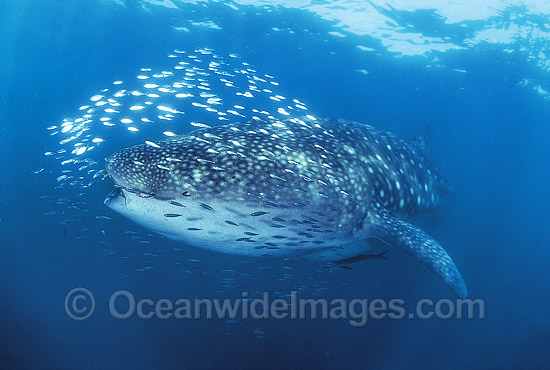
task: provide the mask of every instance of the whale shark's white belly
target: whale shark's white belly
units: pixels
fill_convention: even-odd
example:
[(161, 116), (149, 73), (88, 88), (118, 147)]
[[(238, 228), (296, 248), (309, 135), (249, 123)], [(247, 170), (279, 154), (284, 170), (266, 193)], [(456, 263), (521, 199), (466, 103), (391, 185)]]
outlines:
[(329, 225), (318, 220), (313, 221), (299, 209), (288, 208), (284, 210), (263, 208), (249, 204), (212, 201), (207, 204), (195, 201), (171, 201), (143, 198), (137, 194), (125, 191), (123, 195), (107, 201), (109, 207), (123, 214), (133, 221), (169, 239), (190, 245), (225, 253), (250, 256), (303, 256), (310, 259), (327, 260), (336, 260), (356, 255), (368, 250), (368, 244), (360, 240), (354, 248), (352, 243), (356, 241), (349, 233), (339, 231), (335, 225)]

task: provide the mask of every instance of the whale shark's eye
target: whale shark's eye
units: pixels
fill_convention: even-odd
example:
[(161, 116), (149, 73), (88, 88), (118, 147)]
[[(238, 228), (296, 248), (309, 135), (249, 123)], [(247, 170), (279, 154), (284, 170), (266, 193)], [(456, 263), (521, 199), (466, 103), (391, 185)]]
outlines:
[(155, 196), (155, 194), (150, 194), (141, 192), (137, 194), (141, 198), (154, 198)]

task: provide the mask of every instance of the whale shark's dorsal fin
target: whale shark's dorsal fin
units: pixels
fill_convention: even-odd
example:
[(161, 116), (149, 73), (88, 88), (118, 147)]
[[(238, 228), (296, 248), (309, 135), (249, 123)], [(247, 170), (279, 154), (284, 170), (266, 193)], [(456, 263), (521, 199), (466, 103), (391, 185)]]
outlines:
[(446, 251), (430, 236), (421, 229), (405, 221), (394, 218), (387, 211), (383, 210), (375, 213), (371, 220), (375, 222), (369, 228), (369, 235), (385, 242), (395, 248), (405, 253), (421, 263), (433, 272), (449, 286), (459, 298), (466, 298), (468, 293), (466, 285), (461, 275), (453, 261)]
[(420, 152), (425, 154), (428, 150), (431, 136), (431, 126), (427, 125), (416, 135), (410, 140), (410, 145)]

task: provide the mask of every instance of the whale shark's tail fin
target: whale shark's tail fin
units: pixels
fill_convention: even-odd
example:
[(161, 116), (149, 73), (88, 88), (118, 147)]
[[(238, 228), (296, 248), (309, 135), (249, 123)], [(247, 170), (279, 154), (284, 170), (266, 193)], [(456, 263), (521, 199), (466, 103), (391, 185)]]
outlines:
[(377, 214), (371, 219), (376, 221), (369, 229), (369, 235), (381, 240), (412, 257), (421, 263), (433, 272), (449, 286), (459, 298), (466, 298), (468, 293), (466, 285), (461, 275), (453, 261), (446, 251), (429, 235), (419, 228), (405, 221), (394, 218), (385, 211), (375, 213)]
[[(418, 152), (421, 155), (426, 157), (430, 150), (431, 137), (432, 133), (432, 129), (430, 125), (426, 125), (425, 127), (412, 138), (409, 140), (408, 145)], [(440, 183), (438, 183), (437, 191), (443, 196), (449, 193), (453, 193), (454, 190), (448, 180), (439, 174)]]

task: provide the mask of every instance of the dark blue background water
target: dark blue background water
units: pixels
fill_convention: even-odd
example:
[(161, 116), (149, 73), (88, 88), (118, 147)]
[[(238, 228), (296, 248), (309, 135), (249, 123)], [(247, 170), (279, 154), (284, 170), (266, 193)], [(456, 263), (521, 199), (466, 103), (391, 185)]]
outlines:
[[(375, 369), (548, 368), (550, 337), (549, 303), (550, 218), (549, 213), (550, 103), (532, 90), (516, 84), (527, 77), (549, 87), (548, 76), (519, 55), (506, 53), (498, 46), (485, 45), (438, 54), (442, 67), (427, 68), (424, 57), (397, 57), (387, 52), (365, 53), (354, 45), (379, 46), (373, 40), (351, 35), (345, 38), (327, 37), (331, 24), (302, 11), (243, 7), (242, 15), (223, 5), (191, 6), (179, 12), (157, 7), (147, 13), (132, 1), (125, 7), (107, 2), (10, 1), (0, 4), (0, 225), (2, 254), (0, 260), (0, 368), (356, 368)], [(157, 248), (166, 250), (156, 263), (158, 267), (144, 274), (134, 272), (140, 261), (104, 255), (95, 240), (79, 242), (55, 219), (42, 216), (49, 208), (38, 197), (54, 194), (52, 178), (33, 174), (34, 169), (50, 166), (43, 154), (54, 142), (44, 129), (72, 112), (87, 98), (117, 79), (132, 78), (141, 67), (165, 64), (165, 55), (175, 48), (187, 50), (207, 46), (222, 54), (237, 53), (262, 72), (274, 75), (287, 95), (304, 100), (313, 114), (358, 120), (408, 138), (429, 124), (432, 128), (430, 156), (456, 189), (441, 209), (421, 225), (453, 255), (469, 286), (471, 297), (485, 299), (487, 320), (371, 321), (363, 328), (352, 328), (347, 322), (314, 320), (229, 323), (222, 321), (137, 320), (117, 321), (109, 315), (106, 302), (113, 291), (126, 288), (141, 297), (162, 298), (197, 297), (216, 298), (220, 277), (200, 274), (188, 275), (169, 267), (174, 259), (202, 258), (207, 272), (240, 267), (238, 257), (215, 255), (192, 249), (183, 257), (170, 251), (177, 244), (159, 239)], [(393, 253), (388, 261), (374, 261), (367, 268), (327, 275), (329, 289), (320, 293), (325, 298), (402, 298), (412, 303), (421, 298), (450, 298), (450, 292), (427, 271), (406, 257)], [(93, 290), (99, 305), (94, 316), (86, 322), (74, 322), (67, 317), (62, 304), (66, 293), (77, 285)], [(273, 269), (257, 274), (258, 290), (293, 290), (316, 274), (315, 267), (304, 265), (290, 284), (277, 283), (284, 262), (273, 261)], [(105, 226), (90, 218), (90, 228), (138, 228), (103, 207), (107, 186), (95, 190), (97, 202), (88, 206), (92, 214), (108, 214), (114, 219)], [(204, 29), (190, 33), (172, 31), (172, 26), (185, 25), (185, 19), (213, 19), (224, 31)], [(271, 32), (271, 27), (295, 29), (295, 34)], [(258, 339), (254, 331), (260, 327), (268, 337)], [(367, 69), (370, 75), (358, 74), (357, 69)], [(454, 68), (465, 69), (468, 73), (452, 72)]]

